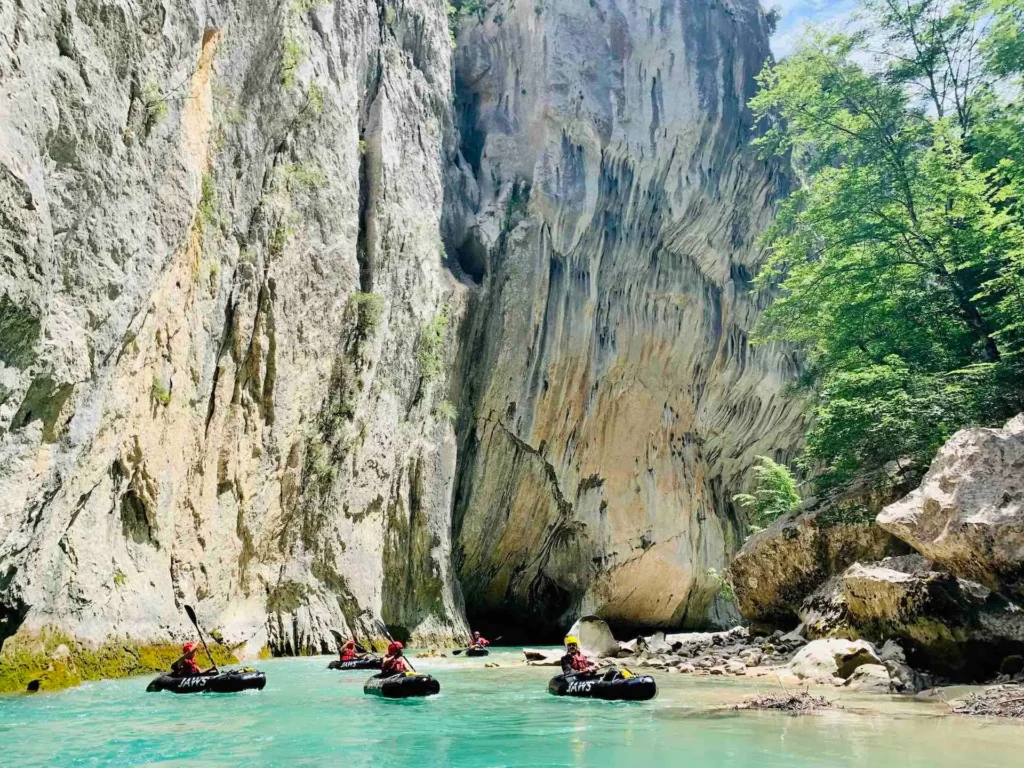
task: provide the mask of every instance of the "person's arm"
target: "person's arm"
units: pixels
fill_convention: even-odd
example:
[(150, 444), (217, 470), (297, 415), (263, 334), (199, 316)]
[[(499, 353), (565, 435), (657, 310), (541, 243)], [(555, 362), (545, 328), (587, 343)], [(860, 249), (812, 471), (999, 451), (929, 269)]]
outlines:
[(561, 666), (563, 674), (570, 674), (573, 672), (571, 656), (569, 654), (565, 654), (561, 660)]

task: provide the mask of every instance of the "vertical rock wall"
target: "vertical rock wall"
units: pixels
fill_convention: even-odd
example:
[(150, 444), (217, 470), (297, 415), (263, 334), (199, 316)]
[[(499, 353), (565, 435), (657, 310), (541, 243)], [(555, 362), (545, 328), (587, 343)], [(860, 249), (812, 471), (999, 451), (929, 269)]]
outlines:
[(455, 512), (457, 566), (470, 615), (529, 621), (531, 627), (565, 628), (582, 611), (625, 625), (698, 625), (721, 617), (711, 599), (719, 587), (709, 569), (722, 570), (737, 545), (737, 523), (730, 498), (740, 490), (755, 454), (788, 458), (802, 432), (798, 406), (781, 395), (798, 366), (789, 353), (776, 347), (751, 348), (748, 337), (765, 299), (752, 293), (751, 279), (761, 255), (756, 242), (786, 181), (778, 167), (757, 162), (748, 146), (753, 125), (745, 106), (768, 52), (765, 21), (755, 0), (538, 0), (532, 3), (499, 0), (463, 27), (455, 57), (462, 149), (479, 186), (475, 214), (457, 251), (463, 270), (478, 283), (462, 348), (462, 400), (473, 413), (463, 424)]
[(717, 616), (709, 568), (722, 569), (737, 540), (731, 503), (754, 454), (793, 449), (801, 427), (795, 408), (779, 395), (796, 365), (781, 349), (749, 347), (748, 334), (761, 308), (749, 282), (760, 255), (755, 244), (784, 178), (751, 156), (746, 101), (767, 51), (764, 23), (755, 1), (499, 0), (462, 20), (454, 64), (444, 4), (432, 0), (46, 0), (0, 5), (0, 641), (53, 625), (97, 643), (117, 633), (142, 641), (186, 634), (180, 606), (188, 602), (228, 640), (290, 652), (327, 649), (330, 628), (373, 634), (376, 616), (423, 641), (446, 641), (466, 631), (459, 577), (473, 615), (500, 614), (555, 628), (577, 609), (628, 624), (700, 623)]
[(423, 639), (466, 632), (456, 585), (450, 572), (450, 511), (457, 445), (442, 399), (463, 293), (442, 264), (439, 224), (447, 159), (456, 149), (451, 114), (450, 45), (444, 7), (432, 0), (208, 0), (50, 0), (0, 5), (0, 564), (0, 639), (55, 624), (89, 641), (123, 633), (144, 641), (186, 633), (181, 606), (188, 602), (227, 639), (288, 652), (327, 648), (329, 627), (372, 633), (374, 615)]

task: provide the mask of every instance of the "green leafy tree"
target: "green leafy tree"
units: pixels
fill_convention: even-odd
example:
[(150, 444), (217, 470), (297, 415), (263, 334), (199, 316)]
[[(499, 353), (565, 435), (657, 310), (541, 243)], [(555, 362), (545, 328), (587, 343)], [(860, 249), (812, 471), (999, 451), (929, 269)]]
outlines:
[(733, 497), (733, 501), (743, 507), (750, 510), (753, 526), (758, 529), (765, 527), (777, 518), (795, 509), (800, 504), (801, 499), (796, 489), (795, 480), (787, 467), (778, 463), (766, 456), (758, 456), (754, 469), (755, 489), (753, 494), (739, 494)]
[(995, 423), (1024, 406), (1021, 359), (1024, 231), (1019, 206), (1019, 162), (1000, 148), (1000, 140), (1015, 132), (1015, 147), (1021, 147), (1019, 89), (1006, 90), (1013, 59), (993, 52), (991, 7), (976, 0), (952, 4), (938, 0), (868, 0), (863, 7), (867, 32), (837, 35), (811, 32), (791, 57), (763, 69), (751, 107), (767, 128), (755, 142), (764, 155), (790, 155), (802, 178), (800, 186), (785, 200), (765, 239), (771, 254), (758, 279), (762, 288), (781, 289), (758, 330), (757, 340), (797, 342), (809, 351), (808, 369), (803, 384), (812, 391), (816, 419), (808, 437), (806, 459), (826, 485), (837, 484), (903, 456), (925, 463), (951, 431), (971, 423)]

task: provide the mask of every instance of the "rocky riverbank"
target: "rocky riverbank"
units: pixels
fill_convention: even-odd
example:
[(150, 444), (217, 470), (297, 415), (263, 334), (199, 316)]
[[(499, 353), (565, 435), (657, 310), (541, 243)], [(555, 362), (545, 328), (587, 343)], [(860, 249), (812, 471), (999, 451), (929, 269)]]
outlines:
[(1024, 595), (1020, 574), (1024, 571), (1024, 414), (999, 429), (965, 429), (955, 435), (942, 447), (917, 489), (898, 499), (890, 491), (865, 492), (853, 506), (832, 505), (782, 518), (748, 540), (728, 571), (742, 615), (762, 634), (810, 641), (861, 642), (871, 646), (877, 660), (851, 684), (887, 687), (878, 665), (889, 670), (889, 688), (908, 691), (930, 682), (1014, 682), (1024, 670), (1024, 612), (1019, 604)]
[[(830, 700), (821, 696), (791, 696), (793, 687), (828, 686), (838, 691), (911, 696), (917, 693), (922, 700), (947, 702), (951, 713), (1016, 718), (1024, 717), (1024, 668), (1000, 674), (989, 688), (964, 695), (962, 689), (947, 688), (953, 693), (947, 696), (942, 687), (950, 681), (909, 667), (903, 647), (891, 640), (878, 647), (867, 641), (832, 638), (807, 641), (800, 633), (776, 631), (770, 634), (755, 634), (740, 626), (720, 632), (666, 634), (661, 632), (627, 641), (616, 641), (606, 624), (592, 615), (577, 622), (569, 632), (579, 637), (585, 653), (600, 667), (618, 666), (665, 674), (704, 677), (741, 678), (779, 687), (780, 694), (737, 702), (735, 709), (778, 709), (795, 712), (807, 712), (830, 707)], [(528, 666), (559, 666), (561, 650), (523, 649)]]

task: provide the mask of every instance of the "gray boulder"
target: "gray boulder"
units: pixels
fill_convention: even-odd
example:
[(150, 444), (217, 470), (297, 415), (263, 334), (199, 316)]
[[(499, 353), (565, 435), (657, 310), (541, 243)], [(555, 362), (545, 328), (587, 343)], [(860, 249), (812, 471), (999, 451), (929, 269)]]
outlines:
[[(806, 634), (811, 638), (832, 637), (866, 638), (880, 642), (888, 638), (896, 639), (906, 651), (906, 656), (890, 647), (887, 656), (894, 666), (909, 663), (911, 667), (931, 670), (957, 680), (969, 681), (989, 678), (997, 672), (1004, 657), (1024, 651), (1024, 614), (1013, 604), (979, 584), (934, 569), (921, 556), (909, 556), (867, 565), (855, 564), (822, 587), (806, 600), (800, 612)], [(901, 669), (898, 675), (909, 688), (919, 687), (920, 681)]]
[(876, 519), (880, 526), (906, 542), (926, 557), (940, 564), (958, 576), (978, 582), (1013, 599), (1024, 599), (1024, 417), (1022, 413), (1000, 429), (964, 429), (957, 433), (941, 448), (918, 489), (882, 510)]
[(579, 638), (581, 647), (584, 652), (599, 658), (616, 656), (620, 650), (620, 644), (614, 637), (606, 622), (596, 616), (584, 616), (577, 620), (567, 634)]
[(872, 516), (860, 514), (865, 510), (877, 510), (897, 495), (888, 485), (889, 490), (880, 491), (866, 488), (850, 493), (841, 500), (822, 505), (815, 509), (783, 516), (766, 529), (750, 537), (730, 565), (729, 572), (740, 614), (756, 628), (791, 628), (796, 626), (801, 602), (823, 583), (855, 562), (867, 562), (909, 552), (907, 545), (870, 521)]

